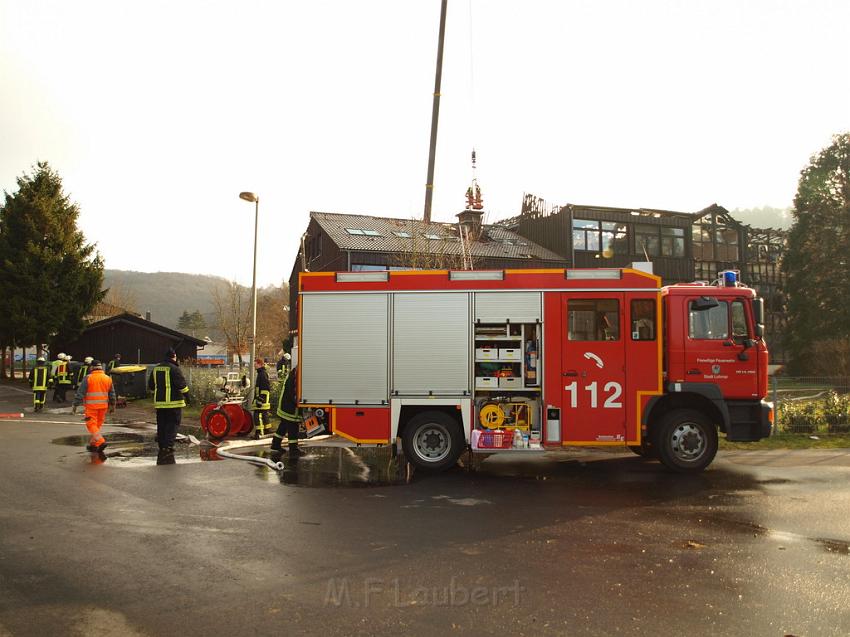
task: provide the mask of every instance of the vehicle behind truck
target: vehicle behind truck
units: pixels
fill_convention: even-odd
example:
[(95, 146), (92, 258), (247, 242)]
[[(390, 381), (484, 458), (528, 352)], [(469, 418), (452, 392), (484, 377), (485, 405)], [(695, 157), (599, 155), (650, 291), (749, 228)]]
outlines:
[(481, 271), (394, 271), (301, 273), (299, 288), (299, 405), (326, 412), (333, 432), (359, 444), (390, 444), (400, 437), (407, 459), (420, 469), (436, 471), (452, 467), (466, 450), (474, 454), (530, 454), (574, 446), (626, 447), (680, 472), (702, 471), (717, 453), (719, 432), (734, 441), (756, 441), (771, 434), (773, 409), (767, 401), (767, 348), (763, 338), (764, 309), (753, 290), (740, 284), (734, 272), (726, 272), (717, 283), (662, 286), (648, 263), (627, 268)]

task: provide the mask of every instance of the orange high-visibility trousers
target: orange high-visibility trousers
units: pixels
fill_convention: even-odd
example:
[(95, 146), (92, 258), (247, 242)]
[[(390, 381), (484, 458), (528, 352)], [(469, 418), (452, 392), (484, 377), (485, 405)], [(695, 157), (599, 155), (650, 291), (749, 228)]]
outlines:
[(91, 436), (91, 440), (90, 444), (94, 446), (99, 446), (105, 442), (105, 438), (99, 434), (104, 423), (108, 408), (99, 408), (85, 407), (86, 426)]

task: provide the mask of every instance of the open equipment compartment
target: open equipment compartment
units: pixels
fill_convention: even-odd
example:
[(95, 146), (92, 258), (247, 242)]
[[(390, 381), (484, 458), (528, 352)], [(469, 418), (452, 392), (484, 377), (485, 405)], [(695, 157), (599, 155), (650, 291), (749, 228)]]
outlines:
[(534, 322), (476, 322), (474, 328), (474, 367), (473, 419), (470, 443), (472, 451), (490, 453), (504, 451), (543, 451), (542, 440), (540, 361), (542, 326), (538, 319)]

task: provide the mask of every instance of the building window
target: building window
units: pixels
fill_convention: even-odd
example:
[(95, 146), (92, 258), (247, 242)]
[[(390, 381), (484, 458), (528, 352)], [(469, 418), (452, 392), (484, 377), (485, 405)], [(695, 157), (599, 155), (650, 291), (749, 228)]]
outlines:
[(602, 257), (609, 258), (615, 255), (627, 254), (627, 228), (625, 224), (592, 220), (574, 219), (572, 234), (574, 251), (585, 251), (601, 253)]
[(375, 271), (397, 271), (418, 269), (402, 266), (382, 265), (370, 264), (352, 264), (350, 271), (354, 272)]
[(412, 236), (409, 232), (403, 231), (393, 231), (394, 235), (400, 238), (412, 238)]
[(427, 234), (423, 234), (423, 237), (430, 240), (439, 240), (443, 238), (440, 235), (430, 234), (425, 233)]
[(684, 229), (664, 226), (635, 224), (635, 248), (636, 254), (648, 257), (658, 256), (675, 257), (685, 257), (685, 246)]
[(384, 236), (379, 231), (375, 230), (370, 230), (354, 228), (345, 228), (346, 232), (351, 235), (362, 236), (367, 236), (380, 237)]
[(710, 226), (700, 225), (693, 225), (692, 230), (693, 256), (696, 261), (710, 261), (714, 259), (714, 252)]
[(716, 258), (720, 261), (737, 261), (739, 257), (738, 254), (738, 232), (732, 228), (717, 228), (715, 232), (716, 238)]

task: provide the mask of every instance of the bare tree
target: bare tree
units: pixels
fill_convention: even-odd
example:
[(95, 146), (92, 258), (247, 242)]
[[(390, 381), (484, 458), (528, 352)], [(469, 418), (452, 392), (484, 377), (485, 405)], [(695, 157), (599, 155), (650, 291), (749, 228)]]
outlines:
[(258, 291), (257, 308), (257, 355), (269, 358), (275, 357), (278, 350), (282, 347), (282, 343), (289, 333), (289, 286), (287, 282), (280, 287), (271, 287)]
[(232, 281), (219, 286), (212, 287), (210, 291), (215, 311), (215, 326), (224, 336), (228, 350), (235, 353), (241, 367), (243, 363), (242, 352), (248, 350), (248, 339), (251, 332), (251, 291)]
[[(138, 314), (138, 301), (133, 291), (124, 282), (114, 281), (107, 290), (102, 303), (111, 305), (129, 312)], [(97, 306), (93, 313), (97, 316)]]
[[(465, 235), (461, 239), (459, 224), (444, 224), (439, 239), (429, 239), (422, 235), (430, 230), (419, 221), (414, 219), (410, 223), (408, 233), (410, 238), (399, 238), (402, 245), (402, 250), (392, 256), (394, 266), (420, 270), (462, 270), (467, 268), (464, 263), (463, 251), (468, 248), (475, 240)], [(474, 263), (477, 259), (471, 255), (467, 258), (469, 263)], [(465, 248), (460, 243), (465, 240)]]

